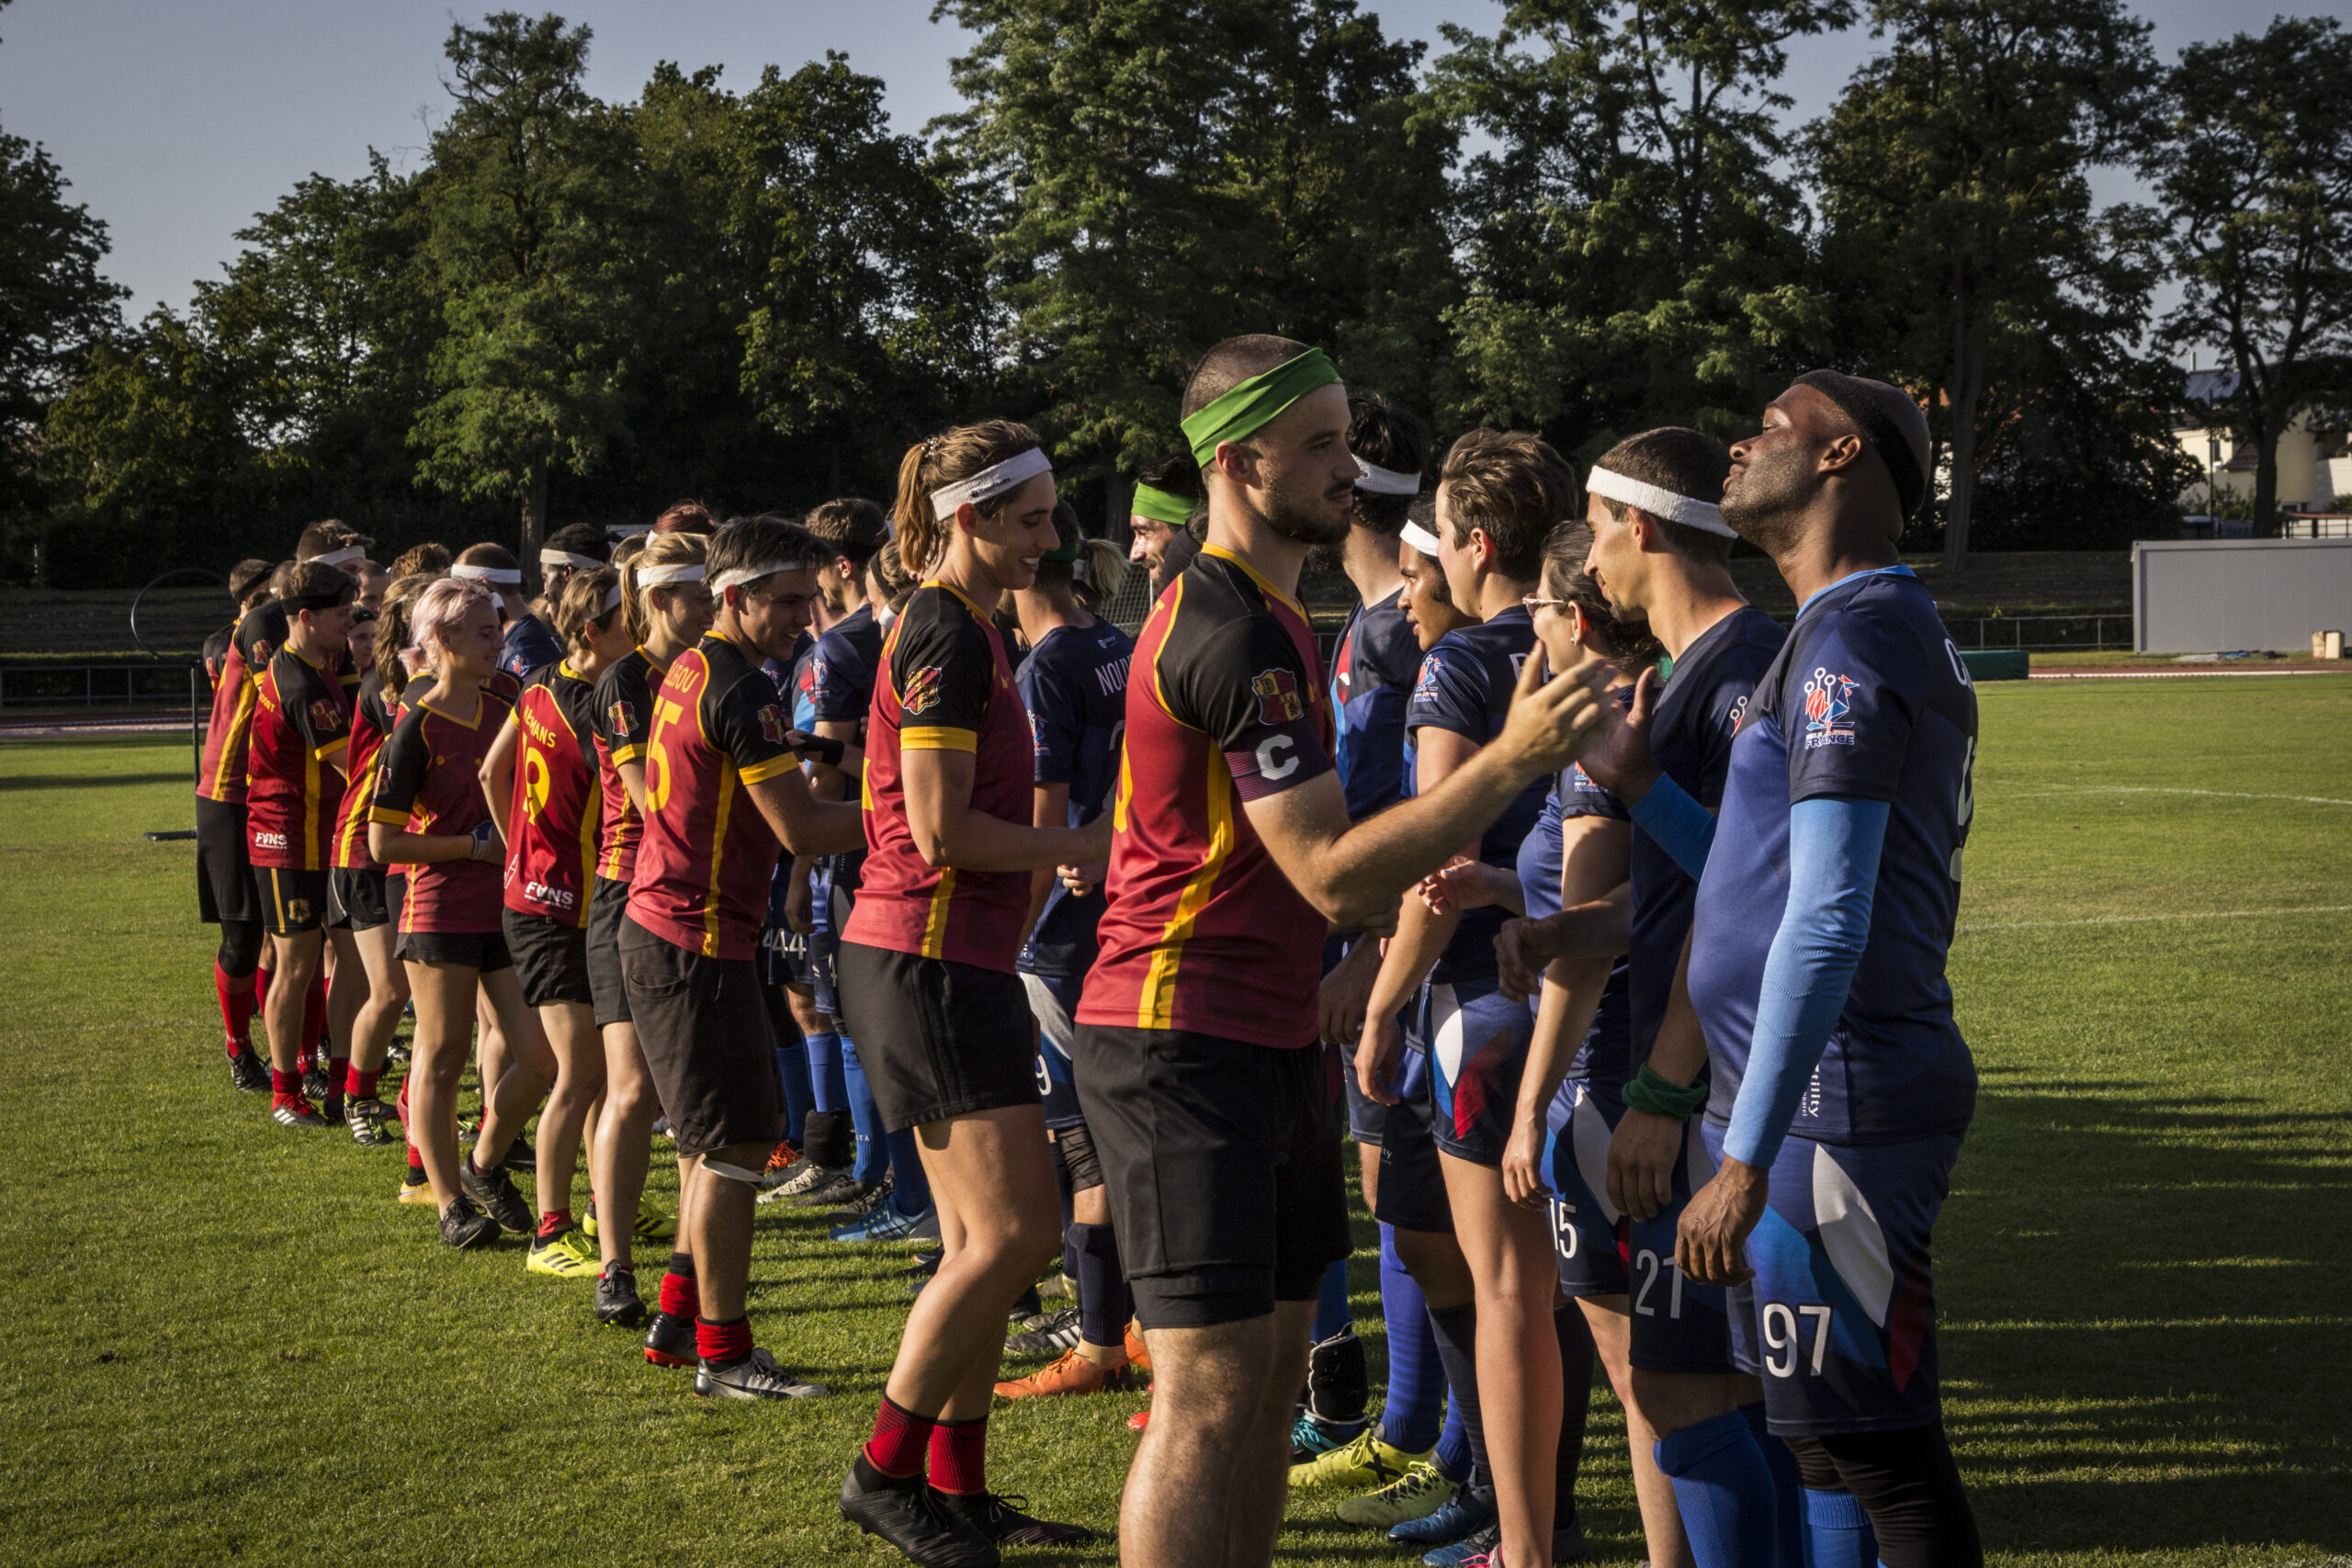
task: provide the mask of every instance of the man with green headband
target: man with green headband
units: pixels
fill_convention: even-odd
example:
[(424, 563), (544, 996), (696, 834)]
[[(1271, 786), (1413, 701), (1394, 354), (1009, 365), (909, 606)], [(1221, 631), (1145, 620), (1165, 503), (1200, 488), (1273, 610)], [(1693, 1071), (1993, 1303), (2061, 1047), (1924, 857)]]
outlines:
[(1144, 566), (1149, 573), (1153, 599), (1189, 563), (1196, 547), (1186, 527), (1199, 509), (1199, 468), (1188, 451), (1178, 451), (1140, 471), (1130, 511), (1130, 564)]
[(1325, 934), (1335, 928), (1387, 929), (1403, 893), (1502, 813), (1527, 783), (1571, 761), (1599, 716), (1593, 690), (1582, 682), (1545, 682), (1540, 660), (1530, 660), (1501, 735), (1441, 786), (1352, 827), (1333, 757), (1333, 726), (1319, 654), (1295, 586), (1309, 551), (1347, 536), (1361, 468), (1349, 451), (1350, 402), (1323, 352), (1277, 336), (1245, 336), (1217, 344), (1195, 367), (1182, 402), (1184, 434), (1204, 473), (1208, 530), (1197, 558), (1163, 590), (1137, 641), (1127, 694), (1125, 755), (1098, 957), (1078, 1011), (1074, 1077), (1099, 1156), (1155, 1379), (1155, 1411), (1122, 1501), (1122, 1551), (1131, 1562), (1202, 1566), (1270, 1562), (1284, 1503), (1293, 1398), (1301, 1385), (1315, 1302), (1325, 1269), (1350, 1251), (1335, 1059), (1317, 1042), (1317, 991)]

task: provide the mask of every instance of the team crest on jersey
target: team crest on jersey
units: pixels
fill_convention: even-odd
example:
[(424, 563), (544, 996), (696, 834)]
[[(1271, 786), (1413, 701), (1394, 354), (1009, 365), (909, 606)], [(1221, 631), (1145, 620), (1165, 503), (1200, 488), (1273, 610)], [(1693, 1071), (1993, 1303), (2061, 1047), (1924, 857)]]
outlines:
[(626, 736), (633, 732), (635, 726), (633, 705), (626, 701), (617, 700), (611, 705), (609, 716), (615, 734)]
[(942, 668), (929, 665), (917, 671), (908, 683), (900, 704), (903, 712), (911, 715), (919, 715), (935, 706), (940, 699)]
[(758, 718), (763, 739), (771, 745), (781, 745), (785, 742), (786, 727), (781, 711), (774, 705), (767, 705), (759, 709)]
[(254, 665), (266, 665), (273, 656), (275, 649), (273, 644), (266, 639), (256, 639), (254, 645)]
[(1730, 715), (1730, 733), (1736, 737), (1743, 725), (1747, 713), (1751, 694), (1741, 695), (1733, 705)]
[(1805, 719), (1804, 740), (1807, 750), (1833, 745), (1854, 745), (1856, 726), (1850, 716), (1850, 695), (1857, 683), (1853, 678), (1817, 668), (1804, 685)]
[(319, 698), (309, 704), (309, 716), (312, 730), (321, 733), (330, 733), (342, 728), (342, 716), (339, 709), (330, 699)]
[(1305, 709), (1295, 677), (1290, 670), (1275, 667), (1260, 672), (1251, 679), (1250, 690), (1258, 698), (1261, 722), (1267, 725), (1280, 725), (1296, 720), (1303, 716)]

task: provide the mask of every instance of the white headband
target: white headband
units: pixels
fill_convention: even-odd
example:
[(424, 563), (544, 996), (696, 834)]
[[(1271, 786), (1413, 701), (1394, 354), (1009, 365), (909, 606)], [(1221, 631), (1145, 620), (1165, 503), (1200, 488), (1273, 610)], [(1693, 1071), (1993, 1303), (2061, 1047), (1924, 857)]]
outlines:
[(1432, 558), (1437, 558), (1440, 549), (1440, 542), (1434, 535), (1416, 523), (1408, 521), (1401, 531), (1400, 537), (1404, 543), (1420, 553)]
[(521, 585), (522, 573), (516, 569), (502, 569), (469, 564), (458, 564), (451, 567), (451, 575), (457, 578), (498, 584)]
[(636, 580), (640, 588), (676, 582), (698, 581), (704, 580), (706, 573), (705, 565), (697, 563), (645, 566), (636, 570)]
[(620, 606), (623, 602), (623, 592), (617, 584), (610, 588), (603, 607), (603, 613), (607, 614)]
[(1041, 447), (1033, 447), (984, 469), (964, 480), (931, 491), (935, 519), (944, 521), (955, 515), (961, 504), (983, 502), (1011, 491), (1037, 475), (1052, 471), (1051, 462)]
[(759, 566), (729, 569), (711, 581), (710, 587), (714, 596), (722, 596), (727, 589), (754, 581), (775, 574), (787, 571), (818, 570), (820, 564), (800, 559), (777, 559)]
[(1691, 498), (1597, 467), (1591, 469), (1586, 485), (1589, 492), (1632, 506), (1653, 516), (1724, 537), (1737, 538), (1736, 531), (1722, 521), (1718, 505)]
[(1359, 455), (1351, 454), (1364, 472), (1354, 483), (1356, 489), (1374, 494), (1411, 496), (1419, 493), (1421, 478), (1419, 472), (1407, 473), (1376, 466)]
[(311, 558), (310, 563), (336, 568), (357, 562), (366, 558), (366, 547), (354, 545)]
[(551, 549), (542, 549), (538, 562), (543, 568), (570, 567), (594, 570), (608, 563), (581, 554)]

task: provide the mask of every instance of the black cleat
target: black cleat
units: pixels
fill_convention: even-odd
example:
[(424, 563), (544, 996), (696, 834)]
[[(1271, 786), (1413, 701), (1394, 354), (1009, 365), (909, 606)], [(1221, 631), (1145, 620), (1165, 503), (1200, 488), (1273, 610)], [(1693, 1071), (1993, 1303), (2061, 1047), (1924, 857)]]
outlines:
[(860, 1451), (844, 1479), (838, 1502), (843, 1517), (897, 1550), (921, 1568), (997, 1568), (1002, 1560), (995, 1543), (960, 1514), (951, 1509), (920, 1474), (901, 1480), (882, 1475)]
[(536, 1220), (528, 1204), (522, 1197), (503, 1167), (486, 1175), (478, 1173), (469, 1156), (460, 1160), (460, 1182), (466, 1193), (503, 1230), (513, 1234), (530, 1235), (536, 1232)]
[(1004, 1545), (1030, 1547), (1071, 1547), (1088, 1544), (1095, 1540), (1095, 1532), (1083, 1526), (1039, 1519), (1023, 1511), (1026, 1498), (1001, 1495), (991, 1492), (966, 1495), (934, 1492), (944, 1508), (958, 1516), (991, 1541)]
[(634, 1272), (616, 1261), (605, 1266), (600, 1276), (596, 1289), (594, 1311), (595, 1321), (600, 1324), (634, 1327), (645, 1321), (645, 1309), (637, 1291)]
[(304, 1098), (317, 1100), (324, 1100), (331, 1098), (333, 1090), (339, 1086), (331, 1084), (329, 1073), (323, 1066), (314, 1065), (305, 1070), (302, 1076)]
[(692, 1319), (657, 1311), (643, 1341), (644, 1359), (658, 1366), (699, 1369), (700, 1362), (695, 1325)]
[(233, 1088), (242, 1092), (259, 1093), (270, 1091), (272, 1085), (269, 1072), (254, 1051), (247, 1047), (230, 1055), (228, 1061)]
[(500, 1228), (496, 1222), (481, 1212), (469, 1198), (461, 1196), (442, 1212), (439, 1224), (440, 1240), (453, 1248), (465, 1249), (486, 1244), (499, 1236)]
[(503, 1169), (512, 1172), (515, 1171), (536, 1174), (536, 1150), (525, 1136), (517, 1134), (502, 1163)]

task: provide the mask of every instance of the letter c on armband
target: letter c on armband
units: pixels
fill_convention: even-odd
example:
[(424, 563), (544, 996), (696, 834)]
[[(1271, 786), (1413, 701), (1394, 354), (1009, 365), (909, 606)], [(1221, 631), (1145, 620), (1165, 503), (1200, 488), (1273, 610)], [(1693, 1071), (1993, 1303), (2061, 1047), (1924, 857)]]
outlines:
[(1291, 755), (1277, 762), (1276, 759), (1284, 752), (1295, 750), (1295, 739), (1287, 734), (1276, 734), (1261, 742), (1256, 750), (1256, 756), (1260, 776), (1267, 782), (1279, 782), (1296, 771), (1300, 762), (1296, 755)]

